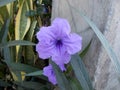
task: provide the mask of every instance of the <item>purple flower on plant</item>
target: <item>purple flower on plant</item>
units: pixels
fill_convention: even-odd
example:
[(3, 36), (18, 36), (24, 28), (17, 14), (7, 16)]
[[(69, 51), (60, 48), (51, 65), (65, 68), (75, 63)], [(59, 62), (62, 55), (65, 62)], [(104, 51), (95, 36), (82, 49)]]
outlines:
[(53, 85), (57, 84), (56, 76), (54, 71), (52, 67), (52, 65), (51, 65), (44, 67), (43, 71), (43, 75), (47, 76), (49, 81), (53, 84), (55, 84)]
[(80, 51), (82, 46), (82, 38), (78, 35), (74, 33), (70, 33), (71, 31), (70, 26), (67, 20), (65, 19), (60, 18), (56, 18), (52, 23), (52, 25), (47, 27), (41, 27), (39, 32), (37, 34), (37, 38), (39, 41), (37, 45), (36, 46), (36, 51), (37, 51), (40, 58), (45, 59), (49, 58), (51, 57), (54, 62), (61, 67), (65, 66), (63, 65), (69, 63), (71, 56), (71, 55), (76, 53)]

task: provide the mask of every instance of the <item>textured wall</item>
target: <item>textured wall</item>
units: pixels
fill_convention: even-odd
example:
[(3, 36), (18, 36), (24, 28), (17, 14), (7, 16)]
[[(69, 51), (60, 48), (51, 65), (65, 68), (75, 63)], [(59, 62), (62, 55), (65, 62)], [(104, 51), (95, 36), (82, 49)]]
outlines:
[[(95, 86), (96, 90), (120, 90), (120, 75), (117, 71), (116, 73), (116, 70), (113, 64), (108, 57), (106, 52), (103, 47), (100, 52), (100, 57), (99, 55), (98, 61), (96, 73), (94, 77), (95, 77)], [(104, 34), (109, 42), (110, 42), (111, 45), (119, 58), (120, 58), (120, 41), (119, 43), (120, 39), (120, 0), (113, 0), (110, 8), (110, 12), (109, 13), (107, 22), (106, 27)]]
[(120, 0), (73, 0), (53, 0), (52, 19), (52, 20), (56, 17), (60, 17), (65, 18), (69, 21), (71, 25), (72, 31), (76, 32), (83, 36), (83, 48), (88, 44), (91, 39), (93, 39), (92, 42), (91, 46), (86, 56), (83, 58), (86, 66), (91, 77), (93, 81), (93, 84), (96, 90), (119, 90), (119, 85), (120, 85), (118, 80), (119, 76), (118, 75), (114, 69), (114, 67), (107, 54), (103, 47), (101, 47), (100, 43), (97, 37), (90, 28), (88, 24), (83, 20), (75, 10), (71, 9), (71, 8), (68, 4), (68, 3), (77, 9), (84, 12), (98, 27), (104, 34), (114, 49), (117, 53), (120, 58), (120, 52), (119, 54), (120, 48), (119, 49), (120, 43), (118, 43), (118, 42), (120, 38), (120, 31), (119, 33), (120, 27)]

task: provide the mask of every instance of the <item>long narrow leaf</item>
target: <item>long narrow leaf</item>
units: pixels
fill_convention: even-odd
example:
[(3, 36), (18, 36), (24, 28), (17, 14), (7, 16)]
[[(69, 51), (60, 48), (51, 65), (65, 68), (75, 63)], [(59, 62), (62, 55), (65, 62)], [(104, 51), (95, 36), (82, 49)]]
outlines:
[(0, 0), (0, 7), (12, 2), (16, 1), (14, 0)]
[(80, 57), (83, 58), (85, 56), (89, 49), (92, 41), (92, 39), (85, 48), (80, 54)]
[(9, 18), (9, 14), (6, 6), (2, 6), (1, 8), (0, 6), (0, 12), (1, 10), (0, 15), (0, 20), (2, 24), (4, 24), (4, 20), (8, 19)]
[(7, 35), (9, 29), (7, 28), (9, 27), (10, 19), (7, 19), (4, 24), (1, 30), (0, 31), (0, 42), (2, 42), (6, 41)]
[(0, 87), (4, 87), (11, 86), (10, 84), (0, 79)]
[(29, 10), (27, 0), (21, 0), (22, 2), (22, 3), (19, 9), (16, 17), (15, 30), (15, 39), (18, 40), (23, 40), (23, 39), (28, 31), (30, 26), (30, 24), (31, 22), (29, 17), (25, 17), (27, 16), (25, 15), (28, 10)]
[(37, 71), (30, 73), (29, 73), (24, 76), (38, 76), (42, 75), (43, 71), (41, 70), (42, 71)]
[(9, 62), (11, 63), (7, 62), (6, 61), (7, 65), (9, 65), (10, 68), (15, 71), (21, 71), (19, 72), (23, 71), (27, 73), (31, 73), (32, 72), (40, 70), (36, 68), (25, 64), (17, 63)]
[(120, 73), (120, 63), (118, 58), (110, 45), (103, 34), (102, 34), (95, 24), (86, 16), (81, 12), (73, 7), (71, 6), (73, 10), (77, 11), (76, 12), (80, 14), (80, 16), (82, 16), (85, 20), (91, 27), (99, 39), (103, 46), (107, 52), (111, 60), (115, 66), (119, 73)]
[(26, 89), (24, 90), (43, 90), (45, 89), (43, 88), (47, 86), (37, 82), (30, 82), (32, 81), (27, 82), (25, 81), (23, 82), (19, 83), (21, 82), (14, 82), (14, 83), (23, 88), (25, 88), (22, 90)]
[(10, 53), (10, 49), (7, 47), (5, 47), (3, 48), (4, 52), (4, 57), (7, 62), (13, 61), (10, 59), (12, 58)]
[[(11, 63), (12, 59), (10, 52), (10, 51), (9, 47), (5, 47), (3, 48), (4, 52), (4, 55), (5, 61), (8, 67), (10, 68), (12, 66), (8, 63)], [(16, 71), (15, 71), (12, 69), (10, 69), (10, 71), (14, 80), (17, 81), (21, 81), (21, 76), (20, 72)]]
[(70, 78), (69, 81), (72, 88), (72, 90), (82, 90), (82, 88), (79, 84), (78, 80), (75, 79), (77, 78), (72, 77), (74, 78)]
[[(25, 13), (26, 15), (26, 13), (29, 9), (28, 5), (27, 0), (19, 0), (19, 6), (20, 4), (18, 12), (16, 16), (15, 31), (15, 40), (23, 40), (26, 34), (29, 30), (31, 21), (29, 17), (26, 17)], [(21, 51), (21, 47), (20, 46), (16, 46), (16, 62), (20, 61), (19, 60), (19, 58)]]
[(84, 65), (78, 54), (74, 54), (76, 55), (73, 55), (70, 62), (74, 71), (77, 78), (80, 83), (82, 88), (84, 89), (82, 90), (93, 90), (90, 78), (89, 77)]
[[(25, 59), (27, 64), (32, 65), (34, 64), (34, 51), (32, 46), (26, 46), (25, 49), (24, 53), (25, 51)], [(25, 38), (25, 40), (32, 41), (34, 32), (36, 30), (34, 30), (37, 23), (37, 21), (33, 21), (30, 27), (30, 29), (27, 34)]]
[(55, 72), (58, 84), (58, 86), (59, 86), (61, 90), (71, 90), (71, 88), (68, 81), (63, 73), (57, 65), (51, 60), (50, 59), (50, 64), (51, 64)]
[(23, 46), (30, 45), (35, 45), (35, 44), (29, 41), (21, 40), (13, 40), (15, 41), (11, 41), (3, 43), (0, 44), (0, 48), (9, 47), (19, 45), (25, 45)]

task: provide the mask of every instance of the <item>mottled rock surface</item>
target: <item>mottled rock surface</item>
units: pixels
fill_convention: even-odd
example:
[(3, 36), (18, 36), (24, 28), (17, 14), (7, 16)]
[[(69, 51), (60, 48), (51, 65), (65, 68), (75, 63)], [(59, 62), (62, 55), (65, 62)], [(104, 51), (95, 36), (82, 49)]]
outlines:
[[(120, 90), (120, 75), (116, 70), (114, 65), (109, 58), (105, 50), (104, 49), (103, 47), (100, 52), (100, 55), (98, 59), (98, 62), (95, 77), (94, 75), (95, 79), (95, 86), (96, 90)], [(109, 13), (107, 22), (106, 27), (104, 34), (107, 39), (111, 45), (118, 57), (120, 58), (120, 41), (119, 43), (120, 39), (120, 0), (113, 0), (110, 8), (110, 12)]]

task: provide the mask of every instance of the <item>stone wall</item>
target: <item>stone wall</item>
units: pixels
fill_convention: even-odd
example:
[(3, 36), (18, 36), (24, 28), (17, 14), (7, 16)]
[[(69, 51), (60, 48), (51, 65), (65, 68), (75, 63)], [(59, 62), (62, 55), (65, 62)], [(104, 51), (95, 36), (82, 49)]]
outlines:
[[(60, 17), (65, 18), (69, 21), (73, 32), (76, 32), (83, 36), (83, 50), (92, 38), (92, 42), (89, 50), (86, 55), (83, 59), (84, 61), (91, 78), (93, 81), (94, 88), (97, 90), (119, 90), (119, 84), (120, 86), (118, 79), (119, 77), (112, 63), (107, 55), (106, 51), (104, 49), (101, 45), (97, 37), (86, 22), (80, 17), (78, 13), (74, 10), (72, 8), (73, 7), (79, 10), (84, 12), (97, 26), (104, 34), (114, 49), (117, 53), (120, 58), (120, 52), (119, 54), (120, 48), (119, 49), (120, 43), (118, 42), (120, 38), (119, 32), (120, 28), (120, 0), (73, 0), (53, 0), (52, 19), (52, 20), (56, 17)], [(72, 7), (69, 6), (69, 4), (72, 6)]]
[[(120, 90), (120, 75), (116, 70), (113, 64), (109, 58), (105, 50), (104, 49), (103, 47), (100, 52), (99, 59), (98, 57), (98, 62), (96, 72), (94, 78), (95, 76), (95, 86), (96, 90)], [(110, 43), (116, 53), (119, 58), (120, 58), (120, 41), (119, 43), (120, 39), (120, 0), (113, 0), (111, 4), (110, 10), (107, 21), (106, 28), (104, 34), (107, 39)]]

